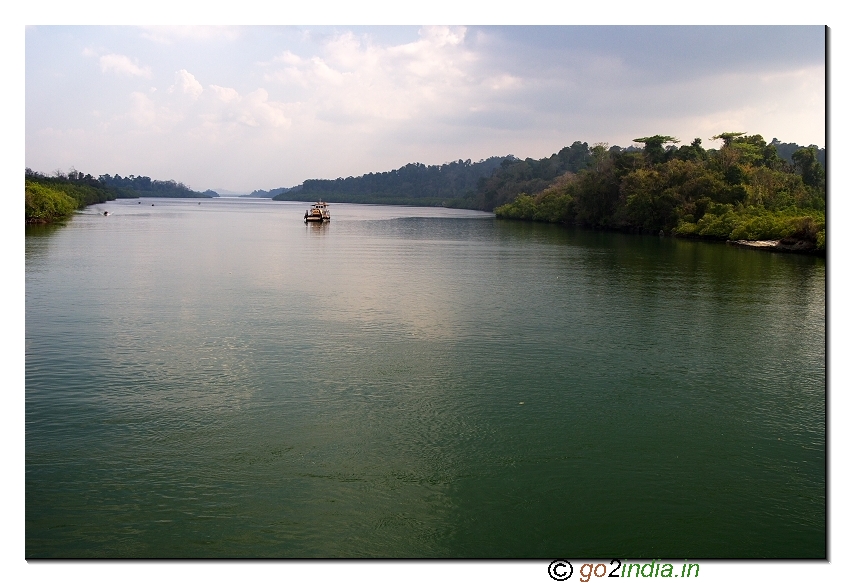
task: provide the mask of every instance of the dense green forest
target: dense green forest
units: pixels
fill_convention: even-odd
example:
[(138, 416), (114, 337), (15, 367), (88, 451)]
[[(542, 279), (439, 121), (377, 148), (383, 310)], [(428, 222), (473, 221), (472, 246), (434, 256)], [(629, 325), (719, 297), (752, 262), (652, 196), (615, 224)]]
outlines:
[(29, 180), (25, 180), (25, 220), (27, 224), (44, 224), (57, 222), (67, 219), (78, 207), (78, 201), (61, 190)]
[[(713, 136), (722, 144), (718, 149), (705, 149), (699, 137), (681, 147), (676, 137), (656, 135), (633, 140), (643, 146), (618, 147), (577, 141), (546, 158), (521, 160), (511, 155), (473, 162), (464, 159), (441, 165), (410, 164), (391, 171), (333, 180), (311, 179), (296, 187), (253, 192), (251, 196), (290, 200), (442, 206), (493, 211), (499, 218), (551, 222), (592, 228), (727, 240), (778, 240), (811, 251), (825, 253), (825, 151), (814, 146), (802, 147), (736, 131)], [(76, 171), (48, 176), (26, 169), (26, 222), (51, 222), (69, 216), (75, 209), (117, 198), (156, 197), (217, 197), (215, 191), (196, 192), (180, 182), (154, 180), (144, 176), (103, 175), (96, 178)]]
[(394, 171), (330, 180), (307, 180), (299, 187), (281, 190), (274, 200), (324, 200), (330, 202), (433, 205), (493, 211), (501, 218), (551, 222), (603, 229), (645, 233), (660, 233), (724, 240), (776, 240), (815, 252), (825, 252), (825, 150), (813, 146), (803, 147), (774, 140), (768, 144), (761, 135), (732, 132), (714, 136), (721, 146), (717, 149), (706, 149), (699, 138), (681, 147), (675, 137), (658, 135), (634, 139), (640, 146), (618, 147), (577, 141), (546, 158), (493, 157), (476, 163), (461, 160), (440, 166), (409, 164)]
[[(571, 146), (563, 148), (557, 153), (539, 160), (528, 158), (523, 160), (510, 156), (503, 160), (490, 176), (480, 181), (475, 196), (471, 198), (469, 208), (491, 211), (496, 207), (513, 200), (520, 194), (537, 194), (553, 184), (556, 179), (566, 173), (576, 173), (590, 166), (593, 161), (593, 155), (587, 143), (575, 141)], [(618, 152), (621, 148), (614, 146)]]
[(346, 202), (384, 204), (408, 204), (424, 206), (441, 206), (467, 208), (475, 208), (473, 204), (481, 180), (491, 175), (506, 158), (502, 157), (493, 157), (474, 163), (469, 160), (461, 160), (441, 165), (428, 165), (412, 163), (388, 172), (372, 173), (357, 177), (339, 178), (332, 180), (308, 179), (298, 188), (294, 188), (275, 196), (273, 200), (311, 200), (320, 199), (330, 202)]
[(494, 208), (497, 217), (578, 225), (586, 227), (648, 233), (666, 232), (679, 236), (729, 240), (777, 240), (816, 252), (825, 252), (825, 169), (818, 159), (822, 151), (815, 146), (797, 148), (790, 156), (790, 161), (780, 156), (776, 141), (769, 144), (759, 135), (725, 133), (713, 138), (723, 142), (718, 150), (705, 150), (699, 138), (679, 148), (675, 137), (659, 135), (635, 139), (645, 148), (625, 150), (598, 144), (590, 148), (588, 165), (579, 171), (560, 174), (541, 189), (539, 183), (530, 182), (514, 200)]
[[(768, 144), (774, 146), (777, 150), (778, 156), (789, 163), (793, 163), (793, 156), (796, 151), (803, 147), (795, 143), (785, 143), (781, 142), (775, 138)], [(817, 150), (817, 160), (824, 168), (826, 165), (826, 154), (825, 149), (821, 148)], [(810, 146), (808, 147), (816, 148), (816, 146)]]
[(67, 173), (57, 172), (50, 176), (26, 168), (25, 173), (25, 224), (46, 224), (64, 220), (71, 216), (74, 211), (91, 205), (121, 198), (156, 197), (170, 197), (177, 198), (218, 196), (211, 191), (204, 193), (195, 192), (179, 182), (152, 180), (146, 176), (122, 178), (118, 175), (113, 176), (105, 175), (96, 178), (91, 175), (72, 170)]
[(118, 198), (155, 197), (182, 198), (209, 198), (219, 196), (214, 191), (208, 190), (202, 193), (194, 191), (183, 183), (172, 180), (163, 181), (155, 180), (145, 176), (137, 176), (131, 175), (123, 178), (116, 173), (113, 177), (107, 174), (99, 176), (99, 180), (107, 186), (114, 188), (120, 193)]
[(58, 174), (54, 176), (47, 176), (27, 168), (25, 172), (25, 223), (30, 224), (43, 224), (61, 221), (71, 216), (74, 211), (89, 205), (113, 200), (119, 196), (119, 192), (90, 175), (74, 171), (67, 174)]

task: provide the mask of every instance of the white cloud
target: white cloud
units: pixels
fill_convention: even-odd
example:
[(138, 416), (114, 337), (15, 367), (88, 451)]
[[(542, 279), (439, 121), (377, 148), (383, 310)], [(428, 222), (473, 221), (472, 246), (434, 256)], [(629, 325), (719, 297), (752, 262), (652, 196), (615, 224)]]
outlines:
[(269, 94), (265, 89), (260, 88), (253, 92), (246, 95), (244, 100), (245, 106), (243, 113), (243, 120), (249, 125), (263, 125), (276, 128), (287, 127), (291, 125), (291, 121), (285, 114), (285, 104), (268, 100)]
[[(138, 133), (167, 135), (186, 117), (181, 113), (156, 101), (150, 96), (142, 92), (133, 92), (130, 96), (130, 109), (125, 117), (133, 122), (133, 131)], [(120, 129), (120, 118), (117, 123), (113, 125), (113, 129)]]
[(503, 74), (501, 75), (496, 75), (488, 79), (487, 86), (494, 91), (519, 88), (522, 84), (523, 80), (520, 78), (510, 74)]
[(199, 115), (202, 120), (205, 131), (209, 137), (215, 138), (223, 134), (232, 132), (234, 125), (247, 126), (253, 128), (280, 128), (289, 127), (293, 121), (287, 113), (287, 104), (269, 99), (268, 91), (261, 88), (242, 96), (233, 88), (210, 85), (211, 95), (215, 98), (204, 104), (205, 108)]
[(152, 74), (151, 68), (147, 66), (143, 67), (138, 66), (128, 56), (113, 53), (104, 55), (99, 58), (99, 62), (102, 72), (113, 72), (117, 74), (142, 77), (147, 78), (151, 78)]
[(146, 127), (153, 127), (157, 118), (155, 104), (148, 96), (140, 92), (132, 92), (130, 98), (131, 102), (131, 106), (128, 117), (134, 121), (137, 126)]
[(457, 27), (453, 28), (441, 26), (435, 27), (425, 27), (420, 30), (420, 37), (427, 40), (432, 44), (436, 46), (455, 45), (459, 45), (463, 43), (466, 32), (466, 27)]
[[(679, 47), (651, 51), (653, 36), (645, 44), (623, 41), (622, 30), (548, 27), (533, 30), (449, 27), (356, 29), (295, 28), (157, 27), (140, 29), (101, 27), (76, 33), (43, 27), (29, 40), (34, 48), (27, 58), (27, 163), (35, 168), (76, 167), (120, 173), (119, 151), (128, 165), (142, 159), (181, 162), (176, 171), (145, 171), (204, 187), (224, 186), (213, 176), (219, 171), (235, 190), (297, 184), (305, 178), (346, 176), (395, 168), (412, 161), (433, 164), (459, 158), (478, 159), (493, 155), (546, 156), (575, 140), (628, 145), (634, 137), (656, 133), (674, 135), (685, 141), (726, 131), (748, 131), (797, 143), (823, 141), (825, 68), (808, 69), (814, 62), (760, 57), (748, 49), (746, 67), (729, 57), (722, 67), (715, 64), (718, 53), (682, 52)], [(57, 57), (65, 52), (90, 67), (98, 59), (104, 74), (94, 83)], [(44, 126), (57, 129), (56, 144), (49, 144), (35, 133)], [(70, 140), (75, 124), (86, 128), (86, 140)], [(88, 166), (72, 158), (87, 148), (93, 152)], [(118, 75), (139, 83), (131, 97)], [(631, 42), (646, 33), (629, 28)], [(168, 43), (167, 51), (151, 42)], [(61, 96), (57, 79), (65, 79)]]
[(191, 98), (196, 99), (203, 93), (203, 86), (198, 82), (194, 76), (184, 69), (175, 72), (175, 84), (169, 88), (169, 93), (179, 92), (190, 96)]
[(237, 101), (241, 98), (238, 93), (234, 88), (223, 87), (215, 85), (210, 85), (209, 87), (218, 98), (222, 101), (226, 103)]
[(282, 62), (289, 65), (298, 65), (302, 63), (303, 59), (297, 55), (288, 50), (274, 59), (275, 62)]
[(357, 36), (350, 32), (336, 35), (323, 43), (318, 54), (303, 57), (286, 50), (271, 63), (285, 65), (267, 73), (265, 79), (276, 84), (278, 89), (297, 88), (306, 90), (305, 109), (318, 119), (360, 125), (383, 121), (398, 122), (415, 118), (438, 117), (456, 109), (461, 101), (473, 93), (485, 93), (517, 84), (516, 80), (501, 73), (492, 80), (475, 72), (477, 57), (465, 44), (466, 28), (433, 27), (422, 29), (418, 40), (406, 44), (383, 46), (376, 44), (367, 36)]
[(199, 42), (220, 40), (231, 41), (237, 40), (240, 36), (240, 32), (237, 27), (223, 26), (143, 26), (141, 37), (162, 44), (173, 44), (183, 41)]

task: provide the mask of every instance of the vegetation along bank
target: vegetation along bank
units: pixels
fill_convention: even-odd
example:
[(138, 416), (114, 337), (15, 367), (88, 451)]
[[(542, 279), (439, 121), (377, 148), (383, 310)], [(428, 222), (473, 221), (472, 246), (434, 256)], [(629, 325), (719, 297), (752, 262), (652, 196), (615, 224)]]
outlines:
[[(579, 140), (546, 158), (521, 160), (511, 155), (473, 162), (461, 160), (441, 165), (408, 164), (396, 170), (332, 180), (311, 179), (298, 186), (252, 193), (280, 200), (297, 200), (452, 207), (493, 211), (498, 218), (567, 224), (590, 228), (739, 242), (743, 245), (795, 252), (826, 254), (825, 151), (814, 146), (803, 147), (730, 131), (713, 137), (721, 143), (719, 149), (705, 149), (698, 137), (683, 147), (675, 137), (656, 135), (633, 140), (643, 146), (623, 148), (602, 143), (591, 146)], [(74, 171), (49, 177), (26, 169), (26, 218), (27, 224), (60, 221), (84, 206), (117, 198), (146, 196), (191, 197), (218, 196), (214, 191), (196, 192), (179, 182), (104, 175), (97, 178)]]
[(598, 144), (590, 148), (588, 165), (580, 171), (561, 174), (543, 189), (534, 194), (522, 192), (513, 200), (494, 209), (495, 214), (501, 218), (562, 223), (595, 228), (732, 241), (771, 241), (776, 243), (760, 246), (777, 250), (823, 254), (826, 248), (825, 223), (825, 172), (816, 146), (796, 148), (788, 160), (780, 156), (777, 141), (767, 144), (760, 134), (749, 136), (742, 133), (725, 133), (713, 138), (723, 141), (719, 150), (705, 150), (697, 137), (690, 145), (676, 147), (676, 138), (658, 135), (635, 139), (645, 148), (625, 150)]
[(145, 176), (123, 178), (117, 174), (113, 176), (105, 175), (96, 178), (91, 175), (73, 170), (67, 173), (58, 172), (51, 176), (45, 175), (27, 168), (25, 174), (25, 224), (49, 224), (66, 220), (77, 210), (91, 205), (121, 198), (153, 197), (192, 198), (207, 198), (218, 195), (211, 191), (199, 194), (183, 184), (172, 180), (166, 181), (152, 180)]

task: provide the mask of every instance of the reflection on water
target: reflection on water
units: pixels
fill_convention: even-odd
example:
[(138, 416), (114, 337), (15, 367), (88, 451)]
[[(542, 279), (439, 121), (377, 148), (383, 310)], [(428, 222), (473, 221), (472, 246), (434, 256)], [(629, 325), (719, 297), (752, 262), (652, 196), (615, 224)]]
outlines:
[(629, 236), (500, 221), (482, 212), (333, 204), (331, 224), (303, 224), (304, 203), (225, 199), (208, 201), (118, 201), (104, 205), (111, 215), (79, 214), (66, 227), (26, 234), (26, 484), (27, 556), (534, 557), (562, 556), (777, 557), (823, 556), (825, 552), (824, 418), (824, 261), (666, 238)]

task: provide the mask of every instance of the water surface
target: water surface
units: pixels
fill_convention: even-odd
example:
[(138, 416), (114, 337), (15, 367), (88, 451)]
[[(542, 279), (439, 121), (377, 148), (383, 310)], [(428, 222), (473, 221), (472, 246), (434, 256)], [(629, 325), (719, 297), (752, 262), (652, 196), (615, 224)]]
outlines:
[(778, 255), (708, 243), (573, 230), (556, 226), (497, 221), (490, 214), (454, 210), (331, 204), (332, 223), (304, 225), (305, 204), (232, 199), (198, 200), (120, 200), (91, 208), (60, 228), (28, 230), (26, 241), (26, 557), (671, 557), (825, 557), (825, 262), (818, 258)]

